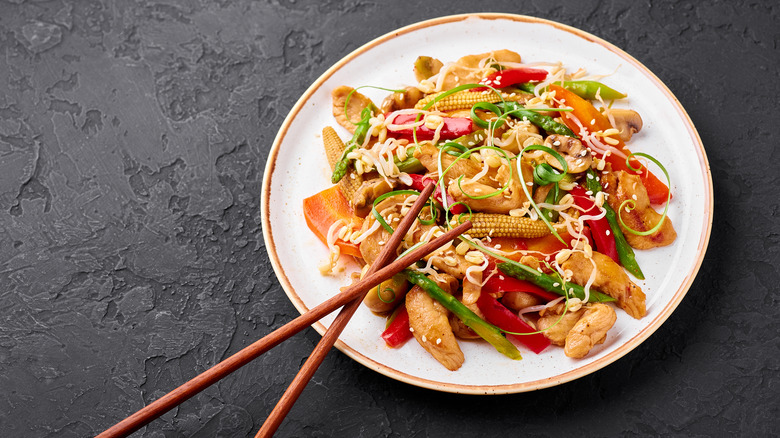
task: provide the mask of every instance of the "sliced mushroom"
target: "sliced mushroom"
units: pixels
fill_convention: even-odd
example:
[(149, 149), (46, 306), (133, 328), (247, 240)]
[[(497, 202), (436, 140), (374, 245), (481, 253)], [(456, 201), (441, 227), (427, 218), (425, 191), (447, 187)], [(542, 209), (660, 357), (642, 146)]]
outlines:
[[(347, 86), (339, 86), (331, 92), (332, 102), (332, 109), (333, 115), (339, 124), (350, 132), (354, 134), (356, 127), (356, 123), (361, 120), (361, 113), (364, 108), (368, 107), (373, 109), (375, 106), (369, 98)], [(346, 114), (345, 111), (345, 104), (346, 106)]]
[(365, 180), (354, 194), (352, 200), (353, 207), (359, 209), (369, 206), (373, 203), (375, 199), (384, 194), (389, 192), (394, 189), (394, 185), (382, 178), (378, 177), (369, 180)]
[(394, 93), (386, 97), (382, 103), (381, 108), (382, 113), (386, 114), (401, 109), (413, 108), (418, 101), (423, 97), (423, 92), (415, 87), (406, 87), (404, 91)]
[(629, 141), (634, 133), (641, 131), (643, 124), (641, 117), (638, 112), (628, 109), (609, 109), (605, 111), (605, 115), (612, 116), (615, 124), (614, 127), (620, 131), (619, 138), (625, 142)]
[[(549, 147), (562, 155), (567, 163), (568, 169), (568, 173), (578, 173), (586, 171), (591, 165), (592, 159), (592, 155), (579, 139), (562, 135), (552, 134), (547, 137), (544, 142), (544, 146)], [(563, 169), (558, 160), (550, 154), (546, 154), (544, 159), (553, 167), (562, 171)]]
[(414, 66), (414, 71), (415, 77), (418, 82), (427, 79), (436, 74), (438, 74), (443, 65), (443, 63), (437, 59), (427, 56), (419, 56), (416, 60)]

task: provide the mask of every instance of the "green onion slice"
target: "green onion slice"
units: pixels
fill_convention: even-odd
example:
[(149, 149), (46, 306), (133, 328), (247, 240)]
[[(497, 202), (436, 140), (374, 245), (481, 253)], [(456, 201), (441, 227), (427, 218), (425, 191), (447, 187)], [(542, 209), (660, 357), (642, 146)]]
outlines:
[(655, 226), (649, 230), (645, 231), (639, 231), (631, 228), (623, 221), (622, 214), (625, 210), (629, 212), (635, 208), (636, 208), (636, 202), (632, 199), (625, 200), (620, 206), (618, 210), (618, 219), (625, 230), (635, 235), (645, 236), (653, 234), (659, 230), (667, 216), (671, 194), (671, 180), (668, 172), (664, 166), (655, 158), (648, 154), (637, 152), (629, 155), (626, 159), (627, 167), (636, 172), (640, 172), (641, 168), (635, 168), (631, 165), (630, 160), (632, 157), (637, 156), (643, 157), (648, 159), (658, 166), (663, 172), (667, 180), (667, 185), (669, 188), (666, 204), (661, 218)]
[(420, 195), (420, 192), (413, 190), (399, 190), (386, 193), (376, 198), (372, 206), (371, 212), (374, 217), (380, 224), (385, 230), (391, 234), (394, 232), (393, 228), (386, 222), (382, 216), (378, 211), (376, 207), (380, 202), (392, 196), (399, 195)]
[[(517, 159), (517, 163), (519, 176), (522, 188), (531, 205), (545, 224), (550, 230), (553, 235), (555, 235), (558, 240), (568, 247), (568, 245), (557, 232), (548, 219), (535, 202), (529, 191), (523, 176), (521, 167), (521, 159)], [(554, 156), (561, 164), (564, 170), (562, 174), (557, 174), (550, 183), (561, 181), (568, 170), (568, 167), (565, 160), (559, 153), (548, 147), (540, 145), (529, 145), (522, 150), (518, 155), (522, 159), (522, 155), (528, 150), (541, 150)], [(533, 173), (536, 179), (536, 169)]]

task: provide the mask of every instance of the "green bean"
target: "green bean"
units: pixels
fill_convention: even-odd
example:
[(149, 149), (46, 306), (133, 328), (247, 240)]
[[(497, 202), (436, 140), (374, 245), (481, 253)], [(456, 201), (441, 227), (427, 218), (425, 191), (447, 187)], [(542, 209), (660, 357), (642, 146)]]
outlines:
[[(628, 243), (618, 223), (616, 213), (606, 202), (603, 206), (606, 212), (605, 216), (608, 221), (615, 240), (618, 255), (621, 265), (638, 279), (643, 279), (645, 278), (636, 260), (633, 249)], [(586, 178), (586, 188), (594, 194), (604, 190), (597, 178), (597, 174), (593, 169), (589, 169)]]
[[(566, 295), (568, 291), (569, 297), (574, 297), (585, 300), (585, 292), (582, 286), (570, 282), (564, 284), (562, 280), (557, 276), (542, 273), (518, 262), (504, 262), (497, 264), (498, 269), (505, 274), (515, 278), (528, 281), (548, 291), (562, 295)], [(617, 300), (601, 292), (591, 289), (589, 295), (588, 302), (610, 302)]]
[(347, 173), (349, 168), (352, 164), (353, 160), (347, 157), (348, 154), (355, 149), (364, 141), (370, 127), (369, 121), (372, 115), (372, 111), (370, 107), (366, 107), (361, 112), (361, 120), (356, 124), (356, 128), (352, 138), (346, 144), (345, 150), (340, 159), (335, 165), (331, 180), (333, 184), (338, 183)]
[(482, 319), (462, 303), (453, 296), (442, 289), (433, 281), (420, 272), (407, 269), (403, 272), (410, 282), (419, 286), (430, 296), (437, 301), (463, 321), (467, 326), (492, 345), (501, 353), (510, 358), (516, 360), (522, 359), (521, 354), (513, 344), (504, 337), (500, 329)]

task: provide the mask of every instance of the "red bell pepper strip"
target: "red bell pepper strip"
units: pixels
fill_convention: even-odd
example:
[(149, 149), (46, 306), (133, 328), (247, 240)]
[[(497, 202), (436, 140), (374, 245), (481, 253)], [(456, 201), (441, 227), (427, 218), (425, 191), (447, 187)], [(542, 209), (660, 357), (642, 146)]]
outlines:
[[(337, 186), (333, 186), (303, 200), (303, 207), (304, 217), (309, 228), (323, 243), (327, 244), (327, 234), (332, 224), (341, 219), (347, 222), (358, 221), (362, 220), (354, 215), (349, 204)], [(340, 247), (342, 254), (358, 257), (362, 257), (358, 245), (354, 243), (344, 241), (339, 239), (334, 243)]]
[[(548, 76), (547, 70), (530, 68), (513, 68), (495, 72), (480, 81), (479, 83), (495, 88), (503, 88), (522, 83), (537, 81), (543, 81)], [(471, 91), (483, 91), (489, 89), (486, 87), (472, 88)]]
[[(605, 216), (599, 219), (590, 219), (586, 221), (592, 232), (593, 241), (596, 250), (601, 253), (607, 255), (619, 264), (620, 262), (614, 235), (612, 236), (611, 227), (608, 220)], [(572, 196), (576, 205), (584, 210), (585, 215), (598, 215), (602, 212), (595, 204), (594, 199), (587, 194), (586, 190), (582, 186), (576, 185), (569, 192)]]
[[(472, 119), (463, 117), (443, 117), (443, 126), (439, 134), (439, 138), (443, 140), (452, 140), (469, 134), (474, 130)], [(417, 140), (430, 140), (434, 138), (435, 130), (429, 128), (423, 124), (415, 128), (411, 127), (398, 130), (392, 130), (388, 129), (387, 136), (394, 138), (413, 140), (415, 131)], [(399, 114), (391, 113), (385, 117), (388, 119), (393, 118), (392, 123), (396, 125), (410, 125), (423, 119), (419, 114)]]
[(402, 302), (401, 305), (393, 312), (388, 325), (381, 336), (389, 347), (395, 348), (400, 346), (413, 337), (410, 327), (408, 311)]
[[(488, 322), (503, 330), (516, 333), (532, 333), (538, 330), (530, 326), (508, 309), (487, 293), (481, 293), (477, 301), (477, 306), (483, 314)], [(507, 333), (507, 337), (513, 338), (530, 349), (532, 351), (538, 354), (551, 344), (543, 334), (539, 333), (527, 335), (515, 335)]]
[[(578, 119), (586, 129), (592, 128), (597, 131), (603, 131), (613, 127), (608, 119), (589, 102), (570, 91), (555, 84), (551, 84), (548, 90), (555, 91), (555, 99), (559, 101), (564, 105), (573, 108), (572, 112), (560, 112), (564, 123), (575, 133), (579, 133), (582, 128), (566, 114), (570, 114)], [(665, 204), (669, 195), (669, 188), (646, 168), (639, 160), (631, 158), (631, 166), (640, 170), (636, 173), (627, 166), (624, 158), (610, 154), (605, 160), (611, 164), (613, 171), (622, 170), (639, 175), (647, 191), (651, 204)], [(616, 148), (621, 150), (627, 155), (631, 153), (621, 139), (613, 136), (618, 142)]]
[(526, 292), (537, 296), (548, 302), (560, 297), (560, 295), (549, 292), (527, 281), (518, 279), (504, 274), (499, 271), (488, 279), (482, 287), (481, 292), (491, 294), (511, 292)]
[[(415, 190), (422, 191), (425, 186), (430, 182), (437, 183), (432, 179), (419, 174), (408, 174), (412, 179), (412, 184), (410, 187)], [(449, 212), (452, 214), (457, 214), (466, 213), (468, 210), (466, 206), (462, 204), (452, 205), (457, 202), (448, 193), (446, 194), (447, 200), (447, 204), (449, 206)], [(437, 184), (434, 193), (434, 199), (438, 202), (443, 205), (442, 200), (442, 193), (441, 186)]]

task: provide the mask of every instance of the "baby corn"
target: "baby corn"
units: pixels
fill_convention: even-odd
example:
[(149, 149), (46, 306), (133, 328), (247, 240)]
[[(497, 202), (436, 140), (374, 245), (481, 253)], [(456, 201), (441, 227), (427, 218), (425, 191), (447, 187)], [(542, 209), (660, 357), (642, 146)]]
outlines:
[[(483, 92), (473, 92), (469, 90), (464, 90), (443, 98), (435, 103), (430, 109), (444, 112), (465, 109), (470, 109), (475, 104), (479, 102), (497, 103), (503, 101), (525, 101), (524, 95), (502, 93), (500, 95), (491, 90)], [(437, 93), (428, 95), (422, 99), (415, 105), (415, 109), (421, 109), (443, 93)]]
[[(328, 126), (322, 130), (322, 137), (327, 159), (332, 172), (335, 168), (336, 164), (340, 161), (345, 149), (345, 145), (336, 132), (332, 127)], [(363, 183), (362, 177), (355, 172), (351, 167), (347, 173), (338, 183), (340, 189), (347, 200), (351, 203), (354, 195)]]
[(467, 233), (474, 238), (491, 237), (537, 238), (545, 236), (551, 233), (549, 229), (543, 221), (539, 220), (534, 220), (524, 217), (518, 217), (502, 214), (474, 213), (471, 218), (473, 228)]

